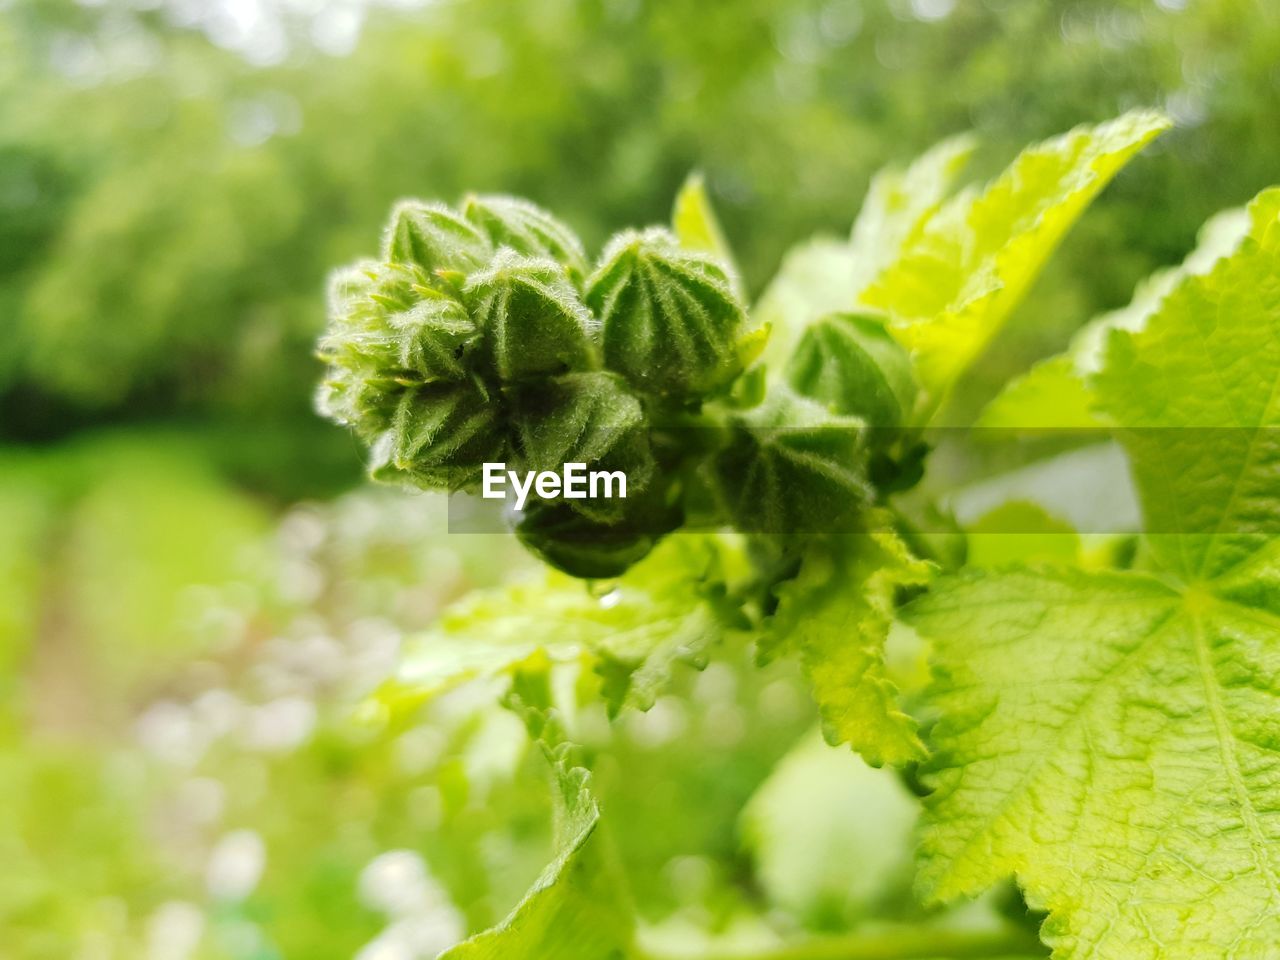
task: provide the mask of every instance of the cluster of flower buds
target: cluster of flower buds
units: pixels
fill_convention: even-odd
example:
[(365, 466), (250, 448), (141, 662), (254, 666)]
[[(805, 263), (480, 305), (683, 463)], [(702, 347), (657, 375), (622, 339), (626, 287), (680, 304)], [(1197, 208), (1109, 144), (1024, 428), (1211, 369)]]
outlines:
[(915, 389), (906, 355), (874, 319), (837, 313), (808, 328), (780, 376), (768, 381), (759, 365), (747, 372), (769, 332), (749, 321), (729, 265), (711, 251), (690, 248), (662, 227), (618, 233), (592, 266), (573, 230), (533, 204), (509, 197), (471, 196), (458, 207), (409, 201), (396, 207), (378, 261), (364, 261), (334, 275), (329, 328), (319, 347), (329, 371), (318, 396), (322, 413), (351, 427), (370, 448), (372, 476), (430, 489), (473, 490), (481, 484), (484, 463), (502, 463), (517, 471), (554, 471), (569, 463), (626, 474), (626, 499), (532, 499), (519, 514), (515, 532), (541, 557), (576, 576), (609, 577), (626, 570), (670, 530), (702, 519), (752, 532), (781, 533), (821, 531), (872, 500), (878, 427), (897, 427), (909, 415)]
[(567, 462), (626, 472), (627, 500), (535, 502), (520, 523), (522, 537), (556, 564), (591, 576), (615, 573), (643, 555), (661, 533), (679, 523), (668, 484), (658, 482), (649, 424), (656, 411), (686, 407), (722, 390), (741, 373), (761, 338), (748, 329), (746, 311), (734, 293), (726, 266), (707, 253), (685, 250), (670, 232), (658, 229), (618, 234), (592, 269), (574, 232), (547, 212), (525, 201), (505, 197), (468, 197), (459, 208), (416, 202), (401, 203), (392, 215), (379, 261), (362, 262), (335, 275), (331, 288), (330, 327), (319, 348), (329, 371), (318, 398), (321, 412), (351, 427), (371, 447), (373, 477), (451, 491), (476, 488), (485, 462), (503, 462), (516, 469), (556, 469)]

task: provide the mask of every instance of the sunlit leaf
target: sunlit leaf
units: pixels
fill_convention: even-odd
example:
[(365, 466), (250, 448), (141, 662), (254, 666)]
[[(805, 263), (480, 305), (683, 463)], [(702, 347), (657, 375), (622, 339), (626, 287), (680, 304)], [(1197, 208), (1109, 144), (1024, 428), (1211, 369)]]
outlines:
[(507, 676), (531, 657), (545, 655), (557, 662), (587, 662), (603, 675), (603, 692), (612, 713), (629, 706), (647, 710), (679, 661), (698, 664), (726, 627), (715, 602), (716, 542), (695, 536), (675, 536), (612, 584), (596, 587), (553, 571), (533, 580), (474, 594), (444, 614), (437, 628), (411, 642), (390, 697), (418, 703), (473, 678)]
[(1050, 912), (1042, 934), (1062, 960), (1130, 960), (1133, 956), (1266, 958), (1280, 937), (1280, 773), (1275, 705), (1280, 693), (1280, 570), (1276, 561), (1277, 385), (1280, 381), (1280, 197), (1273, 190), (1254, 201), (1250, 236), (1206, 273), (1183, 276), (1137, 333), (1114, 332), (1096, 388), (1102, 408), (1123, 430), (1149, 529), (1144, 548), (1161, 572), (973, 571), (945, 582), (909, 610), (909, 619), (937, 648), (939, 680), (930, 700), (942, 717), (929, 738), (935, 753), (924, 774), (931, 788), (919, 889), (931, 900), (974, 894), (1007, 874), (1016, 874), (1032, 905)]
[(1095, 127), (1082, 127), (1023, 151), (1013, 164), (984, 190), (966, 189), (940, 207), (907, 241), (899, 258), (865, 291), (864, 302), (889, 313), (896, 334), (914, 355), (919, 379), (937, 407), (957, 379), (995, 335), (1023, 296), (1064, 234), (1092, 200), (1134, 154), (1170, 125), (1163, 116), (1149, 111), (1138, 111)]

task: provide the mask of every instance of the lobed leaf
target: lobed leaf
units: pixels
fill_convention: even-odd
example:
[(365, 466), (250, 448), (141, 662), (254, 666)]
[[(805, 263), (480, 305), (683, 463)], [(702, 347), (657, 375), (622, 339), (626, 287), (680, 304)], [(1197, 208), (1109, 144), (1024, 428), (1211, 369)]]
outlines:
[(756, 319), (772, 331), (764, 352), (768, 364), (781, 368), (808, 327), (827, 314), (845, 312), (865, 307), (861, 297), (871, 283), (901, 254), (903, 244), (916, 233), (944, 199), (973, 149), (972, 139), (962, 136), (946, 140), (929, 150), (904, 171), (893, 167), (883, 169), (873, 179), (848, 241), (818, 236), (789, 250), (780, 268), (755, 307)]
[(1122, 428), (1149, 530), (1162, 534), (1152, 538), (1152, 547), (1162, 563), (1186, 580), (1210, 580), (1241, 563), (1274, 537), (1280, 504), (1280, 366), (1280, 190), (1264, 191), (1250, 207), (1250, 230), (1233, 255), (1218, 260), (1206, 274), (1189, 274), (1167, 295), (1139, 333), (1113, 332), (1095, 387), (1102, 410)]
[(525, 896), (503, 921), (443, 953), (439, 960), (543, 960), (554, 957), (620, 960), (628, 953), (634, 938), (635, 917), (620, 874), (611, 859), (599, 828), (601, 813), (592, 791), (590, 772), (573, 761), (571, 744), (565, 741), (556, 716), (551, 710), (545, 663), (537, 663), (528, 674), (520, 675), (510, 703), (524, 718), (532, 736), (537, 739), (550, 763), (556, 834), (554, 855)]
[(1102, 368), (1106, 344), (1112, 330), (1140, 331), (1168, 294), (1189, 276), (1207, 273), (1220, 258), (1231, 254), (1250, 230), (1251, 214), (1246, 209), (1233, 209), (1216, 215), (1202, 227), (1196, 249), (1177, 267), (1160, 270), (1140, 282), (1129, 305), (1096, 317), (1077, 332), (1065, 352), (1037, 363), (1027, 373), (1009, 382), (984, 410), (979, 421), (980, 427), (1001, 429), (1094, 428), (1105, 426), (1105, 417), (1096, 409), (1097, 400), (1088, 379)]
[(916, 558), (888, 528), (868, 533), (827, 538), (810, 545), (797, 576), (779, 589), (779, 604), (765, 650), (768, 656), (784, 653), (798, 655), (818, 704), (827, 741), (833, 745), (848, 742), (871, 766), (900, 765), (923, 758), (926, 753), (913, 718), (903, 711), (885, 666), (885, 645), (894, 616), (897, 590), (927, 582), (930, 565)]
[(649, 708), (677, 662), (699, 663), (726, 628), (716, 602), (715, 571), (720, 563), (715, 542), (698, 536), (672, 537), (604, 591), (594, 591), (581, 581), (552, 571), (535, 580), (475, 594), (445, 613), (436, 629), (414, 641), (406, 652), (392, 695), (414, 701), (431, 698), (461, 683), (481, 677), (507, 677), (530, 657), (545, 656), (558, 663), (585, 662), (606, 678), (603, 694), (612, 715), (626, 707)]
[(1183, 591), (1143, 574), (1016, 570), (954, 578), (909, 610), (909, 621), (934, 643), (939, 679), (931, 701), (942, 717), (930, 737), (936, 754), (923, 775), (934, 792), (928, 799), (919, 890), (929, 902), (976, 894), (1009, 874), (1016, 874), (1032, 906), (1050, 913), (1041, 935), (1061, 960), (1194, 960), (1210, 957), (1265, 960), (1280, 940), (1280, 734), (1274, 717), (1280, 671), (1280, 606), (1250, 607), (1200, 591)]
[(914, 356), (918, 377), (936, 409), (957, 379), (998, 331), (1037, 275), (1062, 236), (1098, 193), (1137, 151), (1170, 125), (1164, 117), (1151, 111), (1137, 111), (1095, 127), (1083, 127), (1025, 150), (1004, 173), (982, 191), (965, 190), (937, 209), (910, 235), (899, 258), (863, 293), (863, 303), (889, 313), (896, 335)]
[(1019, 569), (953, 578), (907, 610), (908, 618), (936, 647), (939, 676), (931, 701), (942, 717), (930, 737), (936, 753), (923, 775), (935, 792), (929, 797), (920, 886), (930, 900), (975, 893), (1011, 872), (1017, 874), (1031, 904), (1051, 912), (1042, 935), (1062, 960), (1197, 960), (1208, 957), (1264, 960), (1280, 940), (1280, 733), (1275, 706), (1280, 695), (1280, 544), (1274, 532), (1280, 452), (1274, 440), (1280, 377), (1280, 191), (1268, 191), (1250, 207), (1250, 232), (1235, 252), (1202, 274), (1185, 273), (1136, 333), (1114, 331), (1096, 387), (1103, 410), (1122, 427), (1148, 527), (1144, 545), (1160, 574)]
[(850, 235), (850, 253), (853, 269), (853, 283), (858, 295), (847, 306), (852, 307), (881, 275), (893, 265), (918, 238), (949, 194), (977, 145), (969, 135), (958, 135), (936, 144), (903, 170), (893, 167), (881, 170), (873, 178)]

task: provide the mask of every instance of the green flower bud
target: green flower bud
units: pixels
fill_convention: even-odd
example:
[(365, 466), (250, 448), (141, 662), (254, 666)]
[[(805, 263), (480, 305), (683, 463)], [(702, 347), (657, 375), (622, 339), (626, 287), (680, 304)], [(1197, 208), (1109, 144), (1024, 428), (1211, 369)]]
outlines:
[(638, 390), (653, 395), (687, 396), (705, 394), (735, 378), (763, 343), (761, 331), (747, 332), (744, 306), (733, 293), (727, 271), (712, 254), (684, 250), (672, 234), (658, 227), (641, 232), (627, 231), (616, 236), (608, 245), (597, 268), (588, 281), (586, 301), (600, 319), (605, 366), (626, 376)]
[(456, 383), (440, 383), (404, 388), (398, 396), (389, 426), (373, 441), (370, 474), (375, 480), (410, 482), (420, 487), (456, 490), (474, 488), (480, 481), (484, 463), (505, 461), (508, 448), (503, 406), (474, 383), (465, 381)]
[(859, 419), (836, 415), (818, 403), (775, 387), (761, 406), (729, 418), (730, 440), (708, 463), (707, 478), (721, 508), (733, 524), (742, 531), (776, 534), (840, 531), (870, 502), (873, 492), (866, 475), (865, 425)]
[(370, 445), (385, 431), (390, 428), (400, 396), (406, 388), (406, 382), (392, 377), (360, 374), (350, 368), (338, 366), (333, 368), (317, 389), (315, 400), (317, 412), (339, 424), (351, 428), (362, 441)]
[(484, 233), (494, 248), (506, 246), (525, 256), (547, 258), (557, 261), (565, 267), (575, 282), (580, 282), (589, 268), (581, 242), (571, 229), (542, 208), (520, 198), (492, 195), (480, 196), (470, 195), (463, 202), (463, 215)]
[(417, 382), (460, 379), (465, 375), (464, 360), (478, 339), (478, 330), (460, 302), (427, 286), (427, 278), (417, 265), (366, 263), (335, 273), (330, 284), (330, 329), (319, 345), (320, 357), (332, 366), (346, 368), (356, 377)]
[(499, 250), (487, 268), (468, 277), (462, 296), (483, 335), (482, 350), (488, 372), (505, 382), (541, 375), (596, 368), (598, 364), (593, 338), (596, 323), (567, 276), (563, 267), (551, 260), (522, 257), (510, 250)]
[(483, 265), (492, 252), (488, 239), (481, 230), (458, 213), (442, 204), (405, 200), (395, 207), (383, 240), (383, 260), (397, 263), (416, 264), (433, 277), (441, 273), (466, 273)]
[(784, 376), (788, 384), (798, 393), (823, 403), (834, 413), (860, 417), (874, 428), (894, 428), (907, 422), (914, 407), (917, 391), (908, 354), (892, 337), (878, 318), (846, 313), (827, 314), (807, 328), (787, 363)]
[(523, 544), (547, 563), (568, 574), (582, 578), (601, 579), (619, 576), (647, 555), (664, 535), (681, 525), (680, 510), (668, 503), (667, 492), (661, 484), (654, 483), (640, 496), (627, 499), (625, 514), (606, 523), (586, 516), (569, 506), (567, 501), (540, 501), (529, 504), (514, 530)]
[[(627, 495), (632, 499), (648, 486), (655, 466), (649, 443), (647, 418), (640, 402), (617, 375), (605, 372), (572, 373), (548, 381), (521, 385), (510, 391), (517, 443), (528, 469), (560, 471), (565, 463), (586, 463), (591, 470), (620, 471), (625, 475)], [(582, 514), (604, 521), (618, 518), (627, 509), (625, 500), (598, 498), (565, 501)]]

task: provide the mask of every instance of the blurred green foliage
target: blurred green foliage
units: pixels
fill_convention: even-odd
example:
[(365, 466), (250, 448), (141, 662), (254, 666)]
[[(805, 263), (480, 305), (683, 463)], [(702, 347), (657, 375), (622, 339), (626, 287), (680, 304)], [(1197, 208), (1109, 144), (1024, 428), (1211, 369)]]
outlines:
[(13, 437), (54, 437), (96, 421), (198, 415), (296, 423), (307, 416), (324, 274), (362, 253), (392, 200), (406, 194), (451, 199), (469, 189), (519, 193), (562, 212), (593, 246), (620, 224), (662, 220), (681, 177), (702, 167), (753, 290), (760, 290), (787, 245), (818, 229), (844, 230), (874, 169), (910, 157), (944, 135), (976, 128), (991, 170), (1027, 141), (1140, 104), (1165, 106), (1183, 126), (1118, 183), (1077, 232), (991, 363), (992, 381), (1051, 349), (1094, 311), (1123, 302), (1136, 278), (1179, 255), (1209, 212), (1239, 203), (1272, 178), (1280, 133), (1280, 10), (1265, 0), (1062, 0), (1035, 4), (909, 0), (661, 0), (466, 0), (370, 11), (359, 40), (347, 57), (323, 51), (321, 20), (286, 19), (280, 48), (223, 50), (198, 30), (172, 23), (189, 4), (12, 0), (0, 8), (0, 308), (7, 330), (0, 358), (0, 433)]
[[(520, 769), (520, 747), (493, 717), (461, 703), (424, 733), (391, 735), (351, 719), (355, 706), (395, 663), (400, 631), (429, 624), (441, 605), (517, 564), (518, 548), (506, 538), (473, 537), (445, 546), (440, 502), (359, 494), (331, 506), (298, 506), (274, 522), (263, 505), (222, 481), (189, 437), (155, 432), (99, 435), (46, 451), (0, 450), (0, 527), (14, 534), (0, 539), (0, 776), (6, 800), (0, 815), (0, 852), (9, 866), (0, 882), (0, 939), (5, 957), (50, 960), (74, 957), (187, 957), (181, 926), (195, 916), (201, 957), (350, 957), (387, 922), (360, 900), (357, 878), (376, 855), (432, 839), (445, 865), (442, 878), (476, 927), (490, 924), (522, 890), (545, 856), (545, 793), (503, 790)], [(270, 868), (239, 892), (228, 892), (215, 864), (245, 859), (244, 829), (267, 847)], [(506, 821), (524, 825), (527, 841), (476, 868), (479, 837)], [(467, 752), (482, 737), (482, 755)]]
[[(490, 684), (462, 688), (401, 724), (371, 710), (367, 695), (397, 666), (404, 637), (433, 623), (441, 607), (470, 591), (535, 566), (510, 536), (444, 537), (442, 500), (380, 491), (353, 493), (327, 504), (299, 504), (271, 523), (261, 504), (220, 481), (180, 434), (107, 434), (49, 451), (0, 453), (0, 524), (20, 535), (0, 545), (0, 784), (6, 799), (0, 811), (0, 942), (13, 960), (63, 960), (68, 957), (234, 960), (424, 957), (501, 919), (539, 871), (550, 845), (546, 766), (514, 716), (496, 706)], [(629, 828), (614, 837), (640, 907), (650, 919), (714, 930), (731, 925), (774, 894), (749, 883), (753, 853), (734, 828), (739, 811), (813, 719), (799, 677), (782, 666), (760, 671), (738, 644), (718, 651), (706, 671), (679, 666), (673, 689), (647, 713), (632, 712), (612, 728), (596, 696), (574, 728), (595, 759), (601, 798)], [(763, 809), (754, 822), (783, 845), (794, 826)], [(810, 903), (792, 892), (778, 898), (802, 926)], [(837, 768), (863, 769), (853, 756), (832, 754)], [(175, 521), (172, 505), (184, 503), (195, 522)]]

